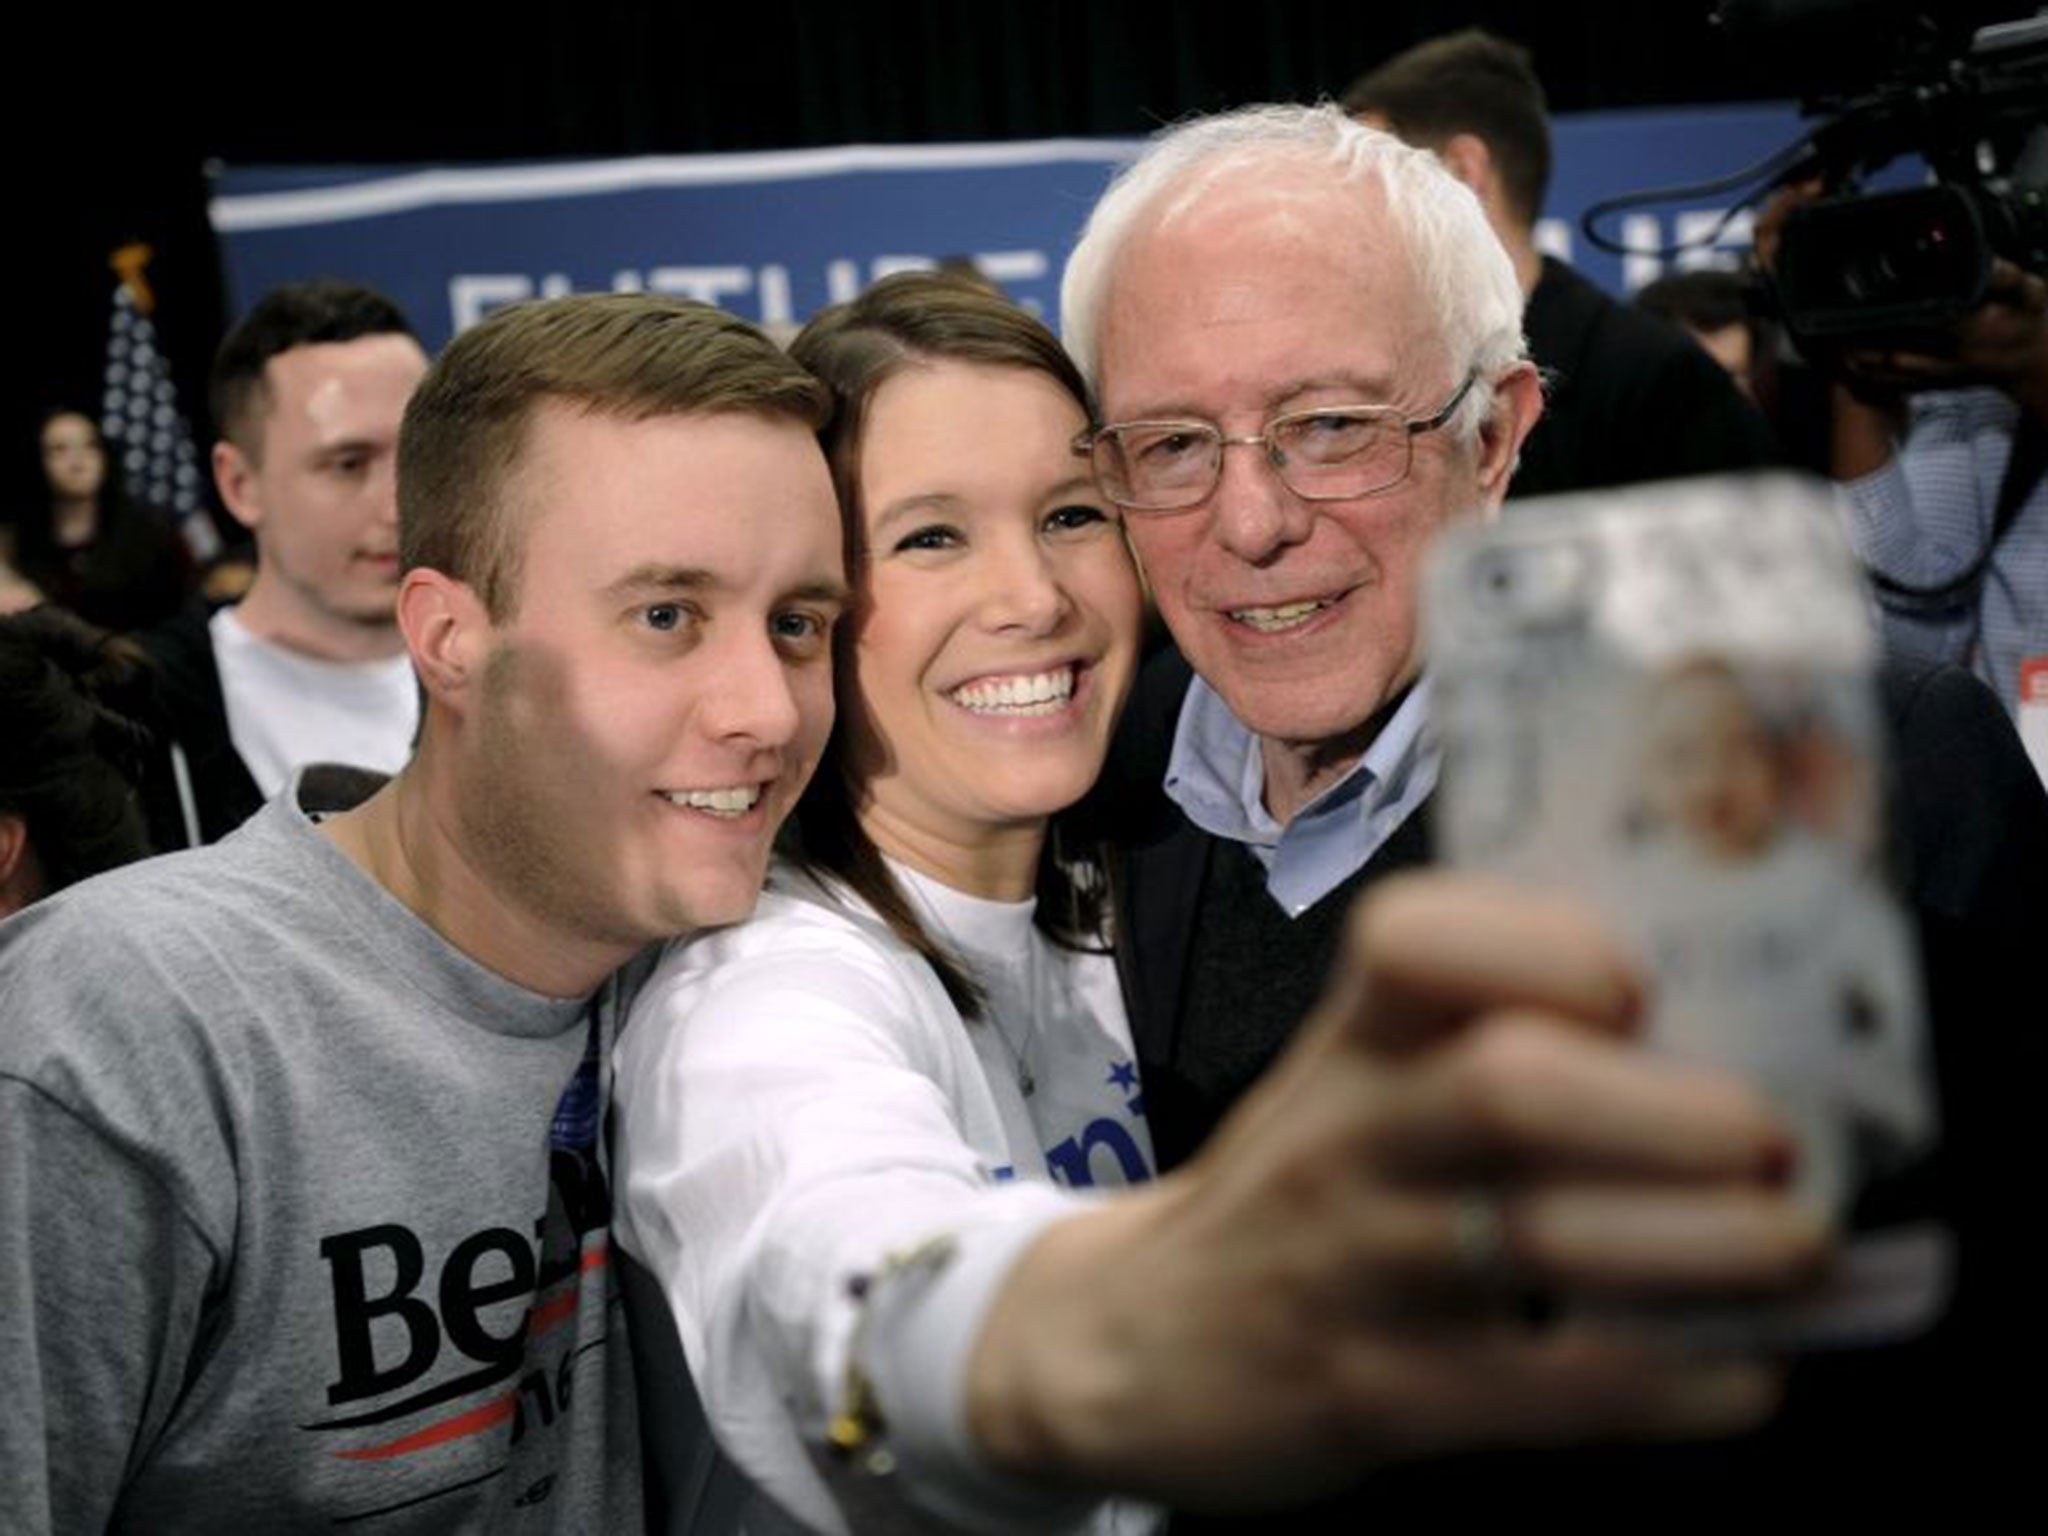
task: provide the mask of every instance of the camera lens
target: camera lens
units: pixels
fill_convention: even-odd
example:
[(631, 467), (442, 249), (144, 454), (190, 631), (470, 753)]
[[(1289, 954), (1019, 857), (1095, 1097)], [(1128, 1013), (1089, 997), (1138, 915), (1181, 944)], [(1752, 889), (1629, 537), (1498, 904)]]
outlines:
[(1850, 300), (1860, 303), (1881, 303), (1897, 288), (1898, 276), (1888, 253), (1879, 250), (1851, 259), (1845, 266), (1841, 277), (1842, 287)]
[(1866, 337), (1947, 327), (1979, 300), (1991, 256), (1974, 199), (1964, 189), (1944, 185), (1899, 192), (1858, 195), (1802, 209), (1788, 224), (1779, 259), (1779, 293), (1782, 308), (1795, 337)]

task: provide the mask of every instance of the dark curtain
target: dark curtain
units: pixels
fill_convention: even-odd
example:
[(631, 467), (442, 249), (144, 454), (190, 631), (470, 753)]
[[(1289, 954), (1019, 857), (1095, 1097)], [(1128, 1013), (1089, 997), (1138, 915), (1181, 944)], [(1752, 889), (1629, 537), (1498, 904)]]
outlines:
[(1613, 0), (1551, 5), (1335, 0), (1219, 4), (1056, 0), (912, 0), (892, 5), (735, 0), (720, 6), (571, 0), (540, 6), (341, 1), (334, 6), (212, 5), (116, 16), (81, 7), (53, 41), (15, 61), (52, 104), (14, 147), (32, 168), (17, 192), (31, 212), (15, 245), (17, 294), (30, 296), (8, 380), (5, 517), (37, 484), (34, 418), (48, 406), (97, 402), (109, 283), (107, 252), (133, 238), (158, 247), (159, 328), (203, 444), (205, 366), (224, 322), (217, 258), (204, 218), (206, 163), (375, 163), (704, 152), (865, 142), (930, 142), (1142, 133), (1187, 114), (1252, 101), (1338, 95), (1353, 76), (1418, 39), (1479, 23), (1530, 46), (1557, 111), (1797, 95), (1815, 54), (1726, 42), (1707, 22), (1712, 0)]

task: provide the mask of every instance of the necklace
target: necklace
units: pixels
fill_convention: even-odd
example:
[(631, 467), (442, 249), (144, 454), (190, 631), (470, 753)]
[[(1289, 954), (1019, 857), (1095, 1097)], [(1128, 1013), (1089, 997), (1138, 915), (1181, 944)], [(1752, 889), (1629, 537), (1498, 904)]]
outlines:
[[(979, 943), (967, 940), (978, 929), (968, 917), (977, 904), (991, 905), (989, 898), (974, 897), (892, 859), (890, 865), (931, 933), (983, 984), (984, 1008), (975, 1028), (986, 1027), (1000, 1044), (1019, 1094), (1029, 1100), (1039, 1086), (1033, 1065), (1044, 1013), (1044, 966), (1038, 932), (1026, 922), (1020, 948), (998, 923), (994, 934), (982, 932)], [(1002, 1070), (998, 1063), (989, 1063), (991, 1072)], [(957, 902), (962, 910), (948, 913)], [(958, 931), (964, 921), (969, 932)]]
[(1025, 1012), (1016, 1038), (1006, 1024), (1006, 1010), (992, 994), (989, 1004), (989, 1023), (1011, 1059), (1019, 1092), (1025, 1099), (1035, 1095), (1037, 1083), (1032, 1064), (1039, 1038), (1043, 1018), (1042, 967), (1032, 949), (1027, 949), (1022, 961), (1023, 988), (1004, 988), (1005, 992), (1014, 995), (1021, 991)]

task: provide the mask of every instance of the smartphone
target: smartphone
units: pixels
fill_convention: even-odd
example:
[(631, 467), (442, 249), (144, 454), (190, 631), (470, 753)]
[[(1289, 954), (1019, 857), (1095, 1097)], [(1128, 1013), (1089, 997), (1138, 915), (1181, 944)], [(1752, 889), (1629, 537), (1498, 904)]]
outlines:
[(1448, 861), (1571, 892), (1591, 902), (1633, 952), (1652, 985), (1648, 1047), (1744, 1072), (1761, 1086), (1799, 1142), (1794, 1191), (1843, 1225), (1845, 1258), (1823, 1290), (1799, 1303), (1689, 1310), (1679, 1322), (1703, 1339), (1774, 1348), (1854, 1343), (1909, 1335), (1935, 1318), (1947, 1292), (1953, 1244), (1920, 1195), (1939, 1138), (1916, 945), (1885, 842), (1886, 735), (1875, 678), (1879, 646), (1864, 579), (1842, 535), (1835, 491), (1824, 482), (1776, 474), (1693, 480), (1512, 503), (1497, 522), (1459, 526), (1441, 537), (1425, 581), (1426, 630), (1442, 761), (1437, 835)]

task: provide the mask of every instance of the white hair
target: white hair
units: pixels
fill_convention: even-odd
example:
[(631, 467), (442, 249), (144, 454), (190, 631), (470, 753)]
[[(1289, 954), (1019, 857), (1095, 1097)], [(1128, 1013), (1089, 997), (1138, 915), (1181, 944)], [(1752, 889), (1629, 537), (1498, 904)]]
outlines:
[(1327, 173), (1334, 195), (1353, 195), (1367, 181), (1377, 186), (1450, 357), (1477, 372), (1479, 380), (1459, 412), (1455, 430), (1467, 439), (1490, 412), (1493, 376), (1527, 355), (1521, 325), (1524, 298), (1511, 261), (1485, 217), (1476, 196), (1431, 153), (1352, 120), (1339, 106), (1326, 102), (1316, 106), (1260, 105), (1191, 120), (1161, 131), (1134, 162), (1124, 168), (1097, 202), (1065, 268), (1062, 287), (1062, 339), (1093, 387), (1098, 389), (1102, 312), (1121, 252), (1169, 197), (1179, 210), (1221, 186), (1257, 185), (1278, 170), (1298, 168)]

